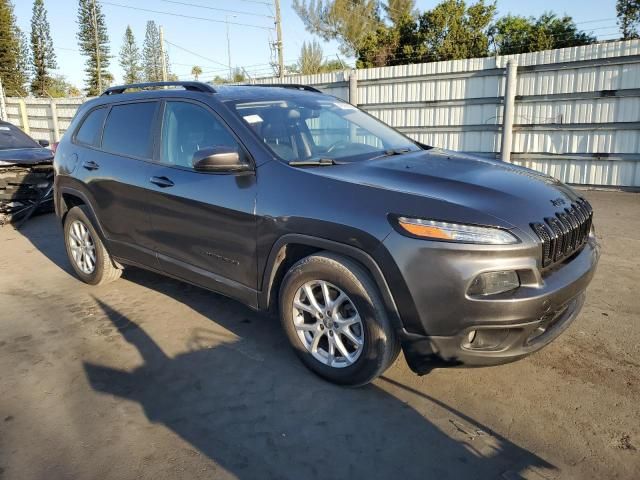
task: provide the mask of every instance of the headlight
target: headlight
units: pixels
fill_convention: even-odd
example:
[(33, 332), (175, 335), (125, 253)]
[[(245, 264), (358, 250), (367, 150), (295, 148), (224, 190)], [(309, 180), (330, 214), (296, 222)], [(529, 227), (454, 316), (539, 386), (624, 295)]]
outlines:
[(519, 243), (519, 241), (514, 235), (507, 231), (497, 228), (460, 224), (431, 220), (402, 217), (397, 217), (398, 226), (413, 236), (429, 239), (450, 241), (464, 243), (482, 244), (503, 245)]

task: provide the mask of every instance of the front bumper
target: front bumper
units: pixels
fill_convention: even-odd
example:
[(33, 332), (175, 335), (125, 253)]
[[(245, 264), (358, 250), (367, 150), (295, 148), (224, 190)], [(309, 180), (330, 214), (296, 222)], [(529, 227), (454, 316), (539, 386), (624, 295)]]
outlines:
[[(440, 366), (483, 366), (501, 364), (517, 360), (542, 348), (560, 335), (579, 314), (585, 299), (585, 291), (595, 272), (599, 257), (599, 247), (593, 235), (580, 251), (562, 264), (542, 273), (538, 263), (539, 251), (535, 245), (519, 245), (497, 251), (489, 249), (409, 239), (399, 237), (387, 239), (392, 245), (387, 245), (390, 252), (402, 252), (396, 259), (403, 275), (413, 308), (401, 313), (404, 326), (401, 336), (405, 357), (411, 369), (417, 373), (422, 374)], [(517, 270), (521, 280), (521, 287), (511, 292), (481, 298), (468, 296), (466, 292), (471, 281), (482, 271)], [(406, 313), (414, 311), (416, 318), (407, 318)], [(404, 244), (404, 250), (396, 250), (399, 244)]]

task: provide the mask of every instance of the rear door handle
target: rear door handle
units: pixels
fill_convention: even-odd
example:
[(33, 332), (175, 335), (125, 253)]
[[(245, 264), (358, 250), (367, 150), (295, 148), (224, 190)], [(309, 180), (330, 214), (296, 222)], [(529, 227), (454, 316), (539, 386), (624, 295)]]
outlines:
[(155, 177), (151, 177), (150, 182), (162, 188), (165, 188), (174, 186), (174, 182), (173, 182), (168, 178), (164, 176), (153, 176)]
[(83, 164), (83, 168), (84, 168), (87, 170), (91, 171), (99, 169), (99, 164), (94, 161), (90, 160), (89, 161), (85, 161)]

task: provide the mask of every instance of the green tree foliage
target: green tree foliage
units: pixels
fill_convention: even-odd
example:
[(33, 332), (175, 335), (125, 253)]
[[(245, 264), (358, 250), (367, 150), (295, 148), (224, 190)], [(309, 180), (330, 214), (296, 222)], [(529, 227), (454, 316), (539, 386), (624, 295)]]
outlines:
[(315, 40), (308, 43), (305, 41), (303, 43), (298, 61), (298, 71), (303, 74), (313, 74), (321, 72), (323, 65), (323, 51), (319, 43)]
[(495, 54), (506, 55), (577, 46), (590, 44), (596, 41), (595, 37), (579, 30), (572, 18), (567, 16), (559, 17), (550, 12), (542, 15), (538, 18), (517, 16), (505, 16), (498, 20), (492, 28), (490, 34), (493, 40)]
[(31, 58), (33, 76), (31, 83), (31, 90), (34, 95), (42, 97), (49, 95), (48, 90), (52, 80), (50, 71), (57, 68), (56, 59), (50, 32), (50, 28), (43, 0), (35, 0), (33, 6), (31, 24), (31, 49), (32, 53)]
[(162, 81), (161, 51), (159, 31), (155, 21), (148, 21), (146, 25), (146, 30), (143, 48), (143, 63), (144, 77), (146, 82)]
[(123, 41), (119, 55), (119, 63), (123, 71), (123, 82), (128, 84), (142, 82), (142, 72), (140, 52), (135, 40), (133, 32), (130, 26), (127, 26), (123, 39)]
[[(144, 77), (145, 81), (150, 82), (162, 81), (162, 48), (160, 38), (160, 29), (154, 21), (147, 21), (146, 30), (143, 46), (142, 60)], [(165, 51), (165, 60), (167, 71), (167, 79), (172, 80), (176, 76), (171, 74), (169, 66), (170, 64), (168, 55)]]
[(194, 80), (197, 81), (199, 80), (199, 77), (202, 73), (202, 68), (196, 65), (192, 67), (191, 73), (194, 77)]
[(238, 83), (248, 81), (242, 69), (238, 67), (235, 67), (232, 72), (231, 78), (224, 78), (218, 75), (213, 78), (212, 83), (217, 84)]
[(575, 22), (569, 17), (559, 17), (552, 13), (547, 13), (536, 19), (508, 16), (495, 21), (496, 7), (494, 2), (483, 0), (443, 0), (433, 8), (422, 12), (416, 11), (414, 0), (387, 0), (383, 3), (365, 0), (294, 0), (294, 8), (304, 23), (308, 31), (326, 40), (338, 40), (343, 52), (356, 57), (356, 64), (358, 68), (436, 61), (483, 57), (496, 53), (518, 53), (589, 44), (595, 41), (594, 37), (577, 29)]
[(76, 87), (67, 81), (65, 77), (61, 75), (53, 75), (50, 79), (48, 83), (47, 92), (48, 95), (55, 98), (68, 97), (78, 97), (82, 95), (81, 91)]
[(13, 3), (9, 0), (0, 0), (0, 75), (6, 95), (11, 96), (22, 96), (26, 95), (25, 85), (28, 79), (27, 75), (28, 53), (24, 36), (16, 25), (16, 21), (13, 8)]
[(617, 0), (616, 7), (618, 21), (624, 40), (631, 39), (640, 37), (639, 31), (640, 21), (640, 0)]
[[(77, 35), (79, 46), (83, 55), (87, 57), (85, 71), (85, 87), (87, 94), (91, 96), (100, 94), (100, 88), (104, 89), (112, 81), (113, 77), (108, 71), (110, 50), (105, 18), (102, 12), (100, 3), (96, 0), (79, 0), (77, 20), (79, 29)], [(99, 77), (103, 85), (99, 85)], [(98, 70), (98, 58), (100, 65)]]
[(305, 25), (309, 32), (316, 34), (325, 40), (338, 40), (342, 52), (348, 55), (355, 55), (371, 29), (375, 29), (381, 22), (379, 18), (378, 5), (377, 0), (294, 0), (293, 7)]
[(314, 74), (328, 72), (345, 68), (342, 63), (338, 59), (334, 60), (326, 61), (324, 55), (321, 45), (315, 40), (308, 42), (303, 42), (300, 54), (297, 63), (294, 68), (295, 73), (304, 74)]

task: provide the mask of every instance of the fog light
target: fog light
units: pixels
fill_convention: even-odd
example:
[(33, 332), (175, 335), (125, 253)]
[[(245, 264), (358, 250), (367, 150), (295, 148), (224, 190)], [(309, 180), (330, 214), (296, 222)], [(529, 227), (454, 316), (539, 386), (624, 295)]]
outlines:
[(472, 344), (474, 341), (476, 336), (476, 332), (477, 331), (473, 330), (469, 332), (468, 335), (467, 340), (468, 338), (468, 344)]
[(473, 281), (468, 290), (468, 294), (473, 296), (480, 295), (493, 295), (509, 291), (519, 287), (520, 285), (519, 277), (515, 271), (498, 271), (494, 272), (488, 272), (478, 275)]

